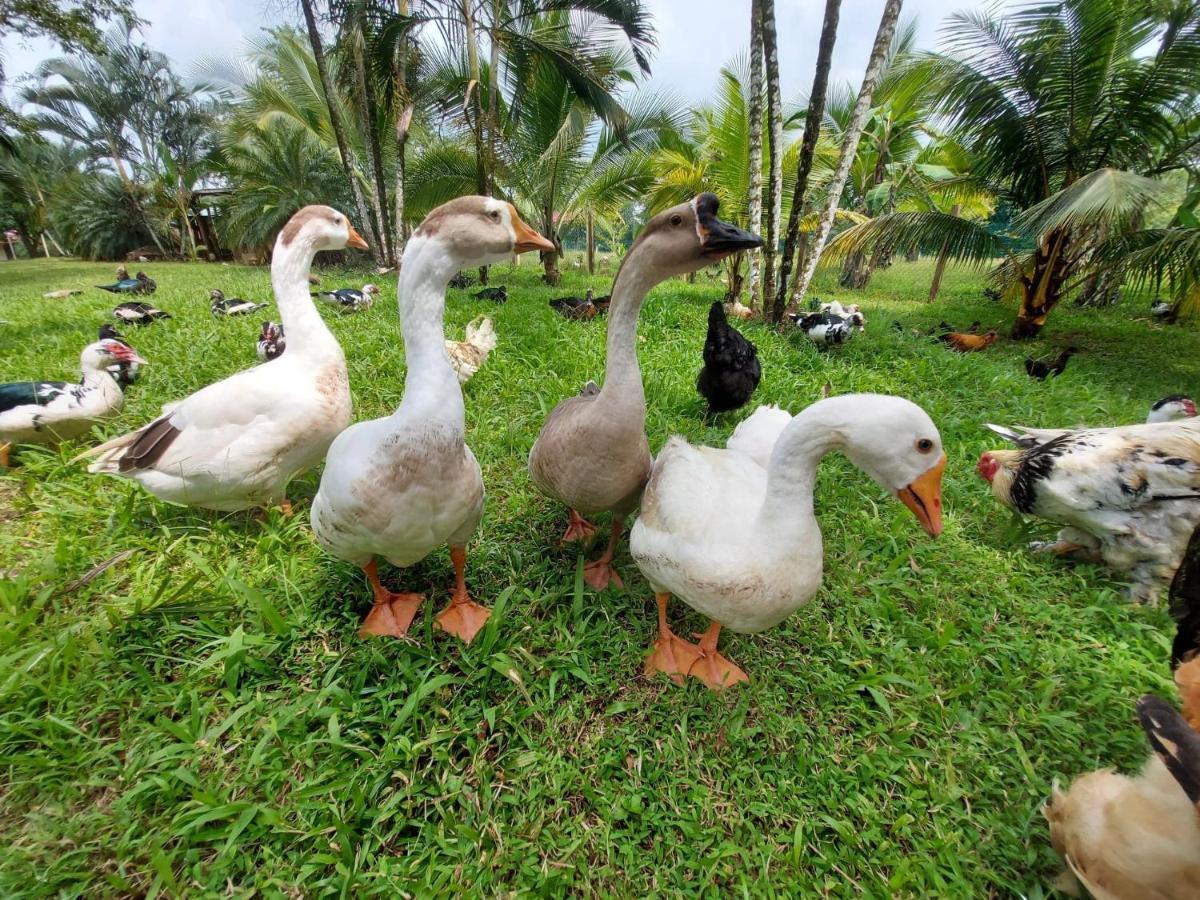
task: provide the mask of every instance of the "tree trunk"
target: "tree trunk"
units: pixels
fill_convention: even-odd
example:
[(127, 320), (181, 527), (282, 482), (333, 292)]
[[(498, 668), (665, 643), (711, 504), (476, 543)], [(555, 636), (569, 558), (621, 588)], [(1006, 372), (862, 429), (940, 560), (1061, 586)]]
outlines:
[(498, 84), (500, 56), (500, 48), (498, 39), (499, 21), (504, 9), (504, 0), (494, 0), (492, 14), (492, 22), (489, 63), (488, 108), (487, 126), (488, 132), (487, 188), (489, 196), (495, 194), (495, 174), (498, 151), (497, 145), (499, 126), (499, 113), (498, 109), (499, 91)]
[[(543, 265), (543, 280), (545, 284), (552, 286), (559, 284), (561, 278), (561, 274), (558, 268), (558, 263), (559, 253), (557, 249), (554, 251), (540, 251), (540, 258)], [(552, 238), (556, 245), (558, 244), (557, 237)]]
[(770, 321), (777, 324), (782, 320), (787, 299), (791, 292), (789, 277), (800, 240), (800, 220), (803, 214), (807, 184), (812, 166), (824, 108), (828, 82), (839, 17), (840, 0), (826, 0), (823, 25), (820, 39), (813, 85), (810, 94), (798, 167), (798, 173), (788, 221), (776, 294), (764, 302), (764, 313), (770, 304)]
[(731, 302), (739, 298), (743, 290), (744, 278), (742, 273), (741, 260), (744, 254), (739, 251), (729, 258), (727, 277), (727, 289), (724, 298), (724, 302)]
[(919, 261), (920, 257), (920, 252), (919, 247), (915, 247), (908, 249), (905, 253), (905, 261), (911, 263)]
[(760, 0), (762, 11), (762, 36), (767, 86), (769, 176), (766, 210), (767, 214), (762, 257), (763, 279), (764, 294), (771, 297), (775, 292), (775, 260), (778, 244), (782, 197), (782, 113), (774, 0)]
[[(393, 61), (394, 93), (402, 111), (396, 123), (397, 158), (396, 163), (394, 197), (394, 234), (393, 241), (395, 264), (399, 266), (407, 236), (405, 221), (405, 190), (406, 144), (414, 111), (407, 86), (407, 62), (408, 38), (403, 38), (400, 43)], [(397, 0), (397, 10), (400, 15), (407, 16), (409, 11), (408, 0)]]
[[(762, 182), (762, 150), (763, 46), (761, 24), (761, 0), (753, 0), (751, 7), (749, 101), (748, 109), (749, 129), (749, 144), (748, 227), (751, 233), (760, 235), (762, 228), (763, 187)], [(758, 306), (762, 295), (760, 279), (760, 261), (757, 253), (749, 252), (749, 284), (750, 304), (752, 308)]]
[(808, 288), (831, 230), (841, 194), (850, 170), (870, 107), (870, 103), (890, 45), (903, 0), (886, 0), (884, 8), (864, 77), (841, 148), (838, 164), (830, 185), (825, 209), (820, 220), (809, 257), (800, 279), (794, 301), (800, 303)]
[(1107, 270), (1094, 273), (1087, 278), (1081, 291), (1080, 297), (1074, 304), (1081, 307), (1096, 308), (1113, 306), (1120, 300), (1120, 290), (1123, 285), (1123, 278), (1121, 274), (1112, 270)]
[[(464, 104), (472, 131), (476, 161), (476, 189), (478, 194), (485, 195), (489, 192), (483, 139), (482, 104), (480, 97), (480, 86), (481, 74), (479, 62), (476, 28), (472, 6), (473, 0), (462, 0), (461, 7), (465, 33), (469, 81)], [(479, 266), (478, 275), (480, 284), (488, 285), (488, 266)]]
[(382, 161), (382, 152), (376, 127), (378, 113), (373, 77), (367, 68), (365, 59), (366, 37), (361, 21), (356, 21), (355, 33), (351, 37), (358, 84), (356, 92), (368, 161), (371, 171), (371, 202), (377, 225), (376, 233), (380, 246), (380, 253), (383, 258), (382, 265), (389, 266), (394, 265), (394, 250), (391, 241), (385, 178)]
[(1049, 313), (1061, 299), (1064, 286), (1070, 273), (1070, 264), (1068, 256), (1069, 236), (1065, 229), (1057, 229), (1044, 237), (1035, 249), (1032, 272), (1021, 276), (1022, 295), (1018, 315), (1010, 335), (1017, 340), (1031, 339), (1038, 336)]
[[(944, 241), (939, 251), (931, 284), (929, 295), (929, 301), (934, 301), (939, 293), (944, 273), (948, 260), (948, 241)], [(960, 204), (955, 204), (952, 208), (950, 214), (957, 217), (960, 211)]]
[(595, 235), (593, 214), (590, 209), (587, 214), (586, 225), (586, 260), (587, 270), (589, 275), (594, 275), (595, 267)]
[[(337, 107), (337, 98), (327, 67), (323, 47), (314, 12), (313, 0), (300, 0), (315, 63), (322, 86), (344, 173), (350, 185), (354, 199), (357, 213), (364, 227), (371, 231), (372, 224), (361, 187), (354, 172), (342, 120)], [(378, 262), (381, 258), (380, 250), (377, 242), (372, 245), (373, 256)]]
[(870, 273), (866, 256), (861, 252), (856, 252), (848, 256), (844, 264), (839, 283), (844, 288), (860, 290), (864, 288), (869, 281)]

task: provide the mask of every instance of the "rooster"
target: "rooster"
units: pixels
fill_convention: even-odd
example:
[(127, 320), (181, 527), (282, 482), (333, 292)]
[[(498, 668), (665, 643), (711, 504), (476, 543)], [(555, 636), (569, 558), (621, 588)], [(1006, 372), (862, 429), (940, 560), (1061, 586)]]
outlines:
[(740, 408), (749, 400), (761, 378), (761, 369), (755, 346), (738, 331), (728, 324), (722, 302), (714, 302), (709, 311), (708, 330), (703, 352), (704, 363), (697, 380), (697, 390), (706, 399), (710, 413), (720, 413)]
[(460, 384), (466, 383), (483, 365), (489, 354), (497, 346), (497, 338), (491, 318), (478, 317), (466, 325), (465, 340), (461, 342), (445, 341), (446, 351), (452, 366), (456, 373)]

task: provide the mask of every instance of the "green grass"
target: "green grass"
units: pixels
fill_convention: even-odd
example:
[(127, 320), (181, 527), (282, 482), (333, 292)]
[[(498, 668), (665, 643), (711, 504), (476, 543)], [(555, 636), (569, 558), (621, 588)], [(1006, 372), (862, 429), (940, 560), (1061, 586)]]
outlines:
[[(983, 421), (1052, 425), (1140, 421), (1153, 399), (1200, 384), (1200, 344), (1194, 331), (1135, 321), (1139, 308), (1055, 311), (1038, 353), (1073, 342), (1086, 349), (1059, 380), (1037, 384), (1020, 367), (1028, 348), (1003, 341), (986, 354), (962, 357), (889, 328), (894, 319), (919, 328), (941, 320), (1007, 325), (1013, 312), (980, 298), (981, 275), (953, 270), (937, 305), (923, 303), (931, 266), (897, 263), (863, 293), (869, 331), (833, 354), (747, 324), (766, 373), (756, 399), (800, 410), (830, 381), (835, 391), (892, 391), (922, 404), (938, 424), (950, 457), (945, 479), (946, 533), (929, 541), (906, 511), (838, 456), (823, 465), (816, 498), (826, 546), (826, 584), (809, 605), (769, 633), (723, 638), (723, 651), (751, 674), (751, 684), (720, 694), (641, 677), (641, 660), (654, 635), (653, 598), (624, 550), (618, 558), (627, 591), (582, 591), (576, 552), (557, 547), (565, 512), (531, 489), (524, 460), (546, 411), (602, 371), (604, 323), (566, 323), (545, 306), (548, 298), (586, 284), (570, 265), (561, 291), (542, 288), (530, 263), (496, 273), (513, 297), (501, 308), (452, 292), (447, 315), (452, 336), (480, 311), (493, 314), (501, 344), (466, 390), (469, 441), (484, 468), (488, 508), (468, 557), (471, 590), (496, 612), (473, 647), (433, 634), (431, 616), (447, 597), (453, 573), (445, 550), (391, 581), (429, 596), (411, 643), (356, 640), (369, 595), (360, 572), (319, 552), (306, 525), (317, 472), (295, 484), (296, 517), (209, 514), (161, 504), (131, 483), (91, 475), (67, 461), (87, 444), (21, 449), (0, 481), (0, 768), (0, 890), (5, 895), (444, 893), (736, 894), (980, 897), (1047, 894), (1057, 866), (1039, 810), (1052, 782), (1104, 764), (1135, 768), (1145, 753), (1132, 702), (1145, 690), (1173, 696), (1167, 670), (1170, 624), (1164, 611), (1130, 606), (1105, 571), (1031, 556), (1022, 549), (1032, 531), (1012, 522), (973, 471), (978, 452), (994, 444)], [(266, 270), (168, 263), (148, 267), (172, 320), (125, 333), (151, 363), (104, 436), (147, 422), (164, 402), (253, 363), (257, 320), (213, 320), (206, 289), (265, 297)], [(69, 377), (113, 300), (95, 289), (63, 302), (41, 300), (43, 290), (110, 281), (111, 266), (44, 262), (0, 264), (0, 380)], [(653, 449), (673, 433), (721, 445), (741, 414), (706, 425), (693, 386), (715, 279), (660, 286), (643, 311), (641, 352)], [(348, 356), (358, 418), (387, 414), (400, 399), (404, 365), (390, 278), (376, 308), (354, 317), (326, 313)], [(128, 550), (133, 553), (84, 584), (92, 567)]]

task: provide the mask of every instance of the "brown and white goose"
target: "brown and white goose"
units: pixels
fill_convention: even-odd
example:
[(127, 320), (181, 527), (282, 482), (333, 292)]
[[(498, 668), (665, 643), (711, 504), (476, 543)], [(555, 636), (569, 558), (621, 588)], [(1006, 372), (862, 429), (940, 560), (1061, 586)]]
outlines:
[(585, 578), (590, 586), (602, 591), (612, 579), (619, 587), (624, 585), (611, 564), (627, 516), (636, 508), (651, 471), (652, 460), (645, 431), (646, 402), (637, 355), (637, 318), (650, 289), (671, 276), (690, 273), (740, 250), (759, 248), (762, 239), (717, 218), (719, 201), (713, 193), (703, 193), (652, 218), (629, 249), (614, 282), (608, 323), (606, 371), (602, 387), (562, 401), (551, 411), (529, 454), (529, 473), (540, 491), (570, 508), (570, 521), (563, 542), (588, 538), (596, 529), (583, 517), (609, 511), (613, 514), (609, 544), (601, 556), (586, 565)]
[(288, 353), (212, 384), (165, 408), (165, 414), (136, 431), (118, 437), (85, 454), (99, 456), (88, 470), (133, 479), (162, 500), (225, 511), (281, 504), (288, 510), (284, 491), (288, 480), (319, 462), (336, 435), (350, 423), (351, 405), (345, 358), (338, 343), (315, 308), (308, 290), (308, 273), (317, 251), (367, 246), (343, 214), (327, 206), (307, 206), (295, 214), (278, 235), (272, 258), (272, 283), (288, 344)]
[[(479, 465), (465, 441), (464, 403), (459, 379), (447, 356), (444, 337), (444, 311), (447, 286), (457, 271), (507, 260), (515, 253), (554, 250), (554, 245), (525, 224), (510, 203), (480, 196), (467, 196), (446, 203), (429, 214), (406, 243), (398, 286), (399, 308), (407, 371), (402, 400), (392, 416), (358, 423), (345, 430), (330, 448), (310, 519), (317, 539), (328, 552), (363, 569), (373, 589), (374, 603), (359, 634), (404, 636), (423, 599), (422, 594), (389, 592), (379, 581), (376, 561), (379, 556), (398, 567), (412, 566), (443, 545), (449, 545), (456, 578), (452, 599), (436, 620), (439, 628), (470, 643), (491, 612), (470, 599), (465, 582), (465, 547), (482, 517), (484, 490)], [(292, 331), (288, 326), (288, 355), (292, 354)]]

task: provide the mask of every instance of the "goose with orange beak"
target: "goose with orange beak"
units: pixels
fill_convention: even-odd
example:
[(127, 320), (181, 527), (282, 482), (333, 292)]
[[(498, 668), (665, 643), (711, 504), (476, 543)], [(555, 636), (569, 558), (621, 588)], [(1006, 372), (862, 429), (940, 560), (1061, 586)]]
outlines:
[(470, 597), (465, 582), (466, 545), (481, 520), (485, 493), (479, 466), (465, 440), (465, 409), (458, 377), (446, 354), (444, 334), (444, 309), (447, 286), (457, 271), (506, 260), (514, 253), (555, 250), (553, 244), (528, 226), (510, 203), (480, 196), (466, 196), (447, 203), (430, 213), (406, 244), (398, 287), (400, 326), (403, 335), (407, 374), (399, 407), (388, 417), (357, 423), (341, 434), (330, 449), (312, 512), (313, 531), (326, 551), (363, 569), (372, 589), (373, 604), (361, 628), (360, 636), (405, 636), (424, 599), (419, 592), (392, 592), (381, 583), (377, 561), (379, 557), (400, 568), (410, 567), (444, 545), (449, 547), (456, 580), (449, 603), (436, 617), (434, 626), (469, 643), (485, 624), (491, 612)]
[[(823, 578), (822, 532), (812, 509), (817, 466), (824, 455), (839, 450), (883, 489), (901, 500), (931, 537), (942, 532), (941, 481), (946, 459), (936, 425), (920, 407), (900, 397), (855, 393), (822, 400), (792, 417), (773, 407), (762, 407), (737, 428), (724, 449), (694, 446), (677, 436), (670, 439), (657, 457), (630, 540), (632, 555), (657, 596), (659, 635), (645, 663), (646, 674), (664, 672), (679, 684), (691, 675), (715, 690), (749, 679), (743, 670), (716, 651), (721, 628), (752, 634), (774, 626), (816, 595)], [(673, 594), (712, 621), (695, 645), (674, 634), (667, 621), (667, 605)]]

